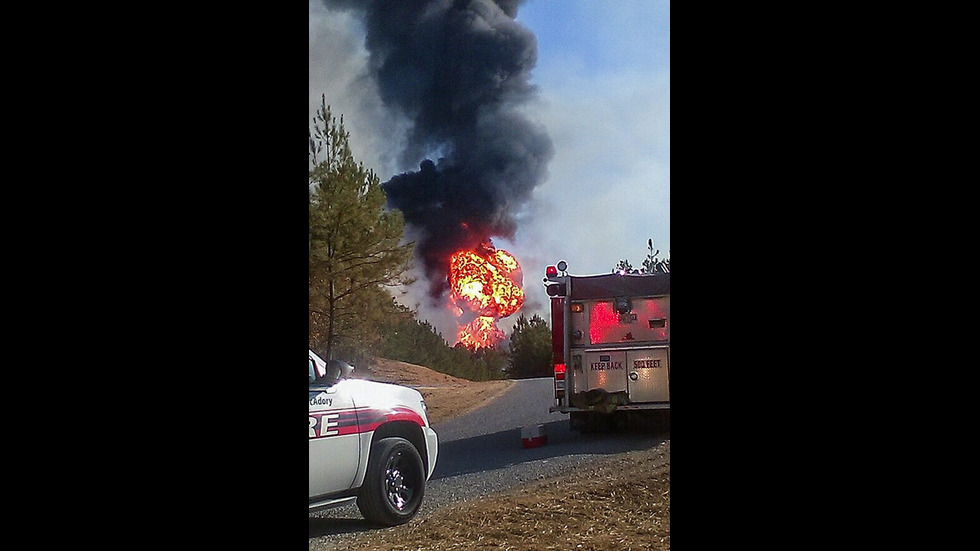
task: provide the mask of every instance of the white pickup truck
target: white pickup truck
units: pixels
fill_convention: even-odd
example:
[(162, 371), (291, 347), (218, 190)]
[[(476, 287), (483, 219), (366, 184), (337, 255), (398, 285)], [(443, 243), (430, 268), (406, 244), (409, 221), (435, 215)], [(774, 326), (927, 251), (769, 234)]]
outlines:
[(350, 378), (353, 367), (336, 359), (326, 363), (310, 349), (309, 361), (309, 511), (313, 511), (347, 504), (355, 501), (363, 516), (372, 523), (390, 526), (407, 522), (415, 516), (422, 502), (426, 483), (433, 471), (437, 460), (438, 440), (427, 419), (425, 404), (419, 391), (401, 386)]

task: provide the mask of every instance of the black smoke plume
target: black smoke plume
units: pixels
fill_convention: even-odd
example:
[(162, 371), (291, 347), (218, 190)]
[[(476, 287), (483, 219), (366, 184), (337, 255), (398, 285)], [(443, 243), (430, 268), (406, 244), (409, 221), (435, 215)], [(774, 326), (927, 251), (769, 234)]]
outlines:
[(513, 19), (522, 0), (325, 0), (328, 7), (354, 9), (364, 17), (369, 66), (385, 106), (400, 113), (411, 122), (399, 160), (407, 170), (383, 184), (390, 206), (401, 210), (418, 237), (417, 254), (422, 258), (432, 297), (444, 294), (450, 254), (464, 248), (474, 250), (494, 237), (514, 238), (516, 227), (515, 213), (547, 175), (547, 165), (553, 154), (552, 142), (543, 129), (531, 122), (519, 111), (536, 93), (528, 78), (537, 60), (536, 36)]

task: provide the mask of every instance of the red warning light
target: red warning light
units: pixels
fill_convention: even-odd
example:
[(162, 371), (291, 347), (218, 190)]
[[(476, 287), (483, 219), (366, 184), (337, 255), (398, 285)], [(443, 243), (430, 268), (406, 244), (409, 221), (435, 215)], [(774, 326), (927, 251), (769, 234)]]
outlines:
[(556, 380), (564, 380), (566, 371), (566, 365), (562, 363), (554, 364), (554, 376)]

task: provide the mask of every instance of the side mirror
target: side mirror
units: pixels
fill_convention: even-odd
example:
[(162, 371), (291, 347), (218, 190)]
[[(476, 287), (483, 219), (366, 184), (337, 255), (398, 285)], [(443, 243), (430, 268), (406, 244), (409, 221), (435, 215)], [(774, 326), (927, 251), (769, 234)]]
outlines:
[(329, 360), (327, 367), (327, 372), (326, 376), (328, 379), (336, 381), (349, 376), (353, 372), (354, 367), (347, 363), (339, 360)]

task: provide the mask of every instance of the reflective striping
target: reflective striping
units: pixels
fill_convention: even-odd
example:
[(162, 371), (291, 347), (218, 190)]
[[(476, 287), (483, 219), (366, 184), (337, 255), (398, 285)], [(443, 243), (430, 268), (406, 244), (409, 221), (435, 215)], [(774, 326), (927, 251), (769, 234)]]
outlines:
[(353, 434), (358, 432), (357, 412), (355, 408), (349, 410), (329, 410), (309, 414), (309, 438), (314, 439), (326, 437)]
[(408, 408), (397, 407), (389, 409), (358, 408), (344, 410), (322, 411), (309, 414), (309, 439), (316, 439), (334, 436), (342, 436), (370, 432), (375, 430), (385, 423), (397, 421), (409, 421), (425, 427), (425, 422), (418, 413)]
[(402, 407), (398, 407), (384, 410), (371, 409), (357, 412), (361, 428), (360, 432), (368, 432), (376, 430), (379, 426), (387, 422), (402, 421), (409, 421), (424, 427), (425, 423), (420, 415), (411, 409)]

